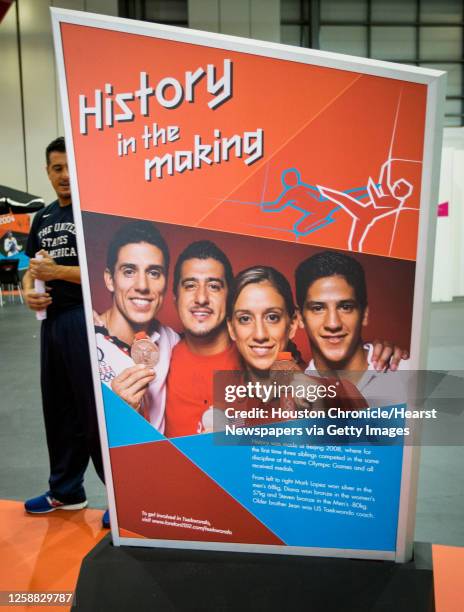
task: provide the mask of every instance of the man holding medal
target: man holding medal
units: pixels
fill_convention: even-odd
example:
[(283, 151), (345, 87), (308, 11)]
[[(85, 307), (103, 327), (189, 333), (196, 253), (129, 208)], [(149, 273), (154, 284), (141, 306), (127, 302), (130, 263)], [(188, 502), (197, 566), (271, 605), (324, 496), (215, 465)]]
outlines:
[(152, 222), (134, 221), (123, 225), (115, 234), (108, 248), (107, 265), (104, 276), (106, 286), (113, 296), (112, 306), (102, 314), (95, 317), (97, 347), (101, 380), (126, 402), (141, 414), (157, 429), (163, 434), (165, 422), (166, 380), (173, 348), (180, 338), (171, 328), (161, 325), (156, 317), (163, 303), (166, 290), (169, 264), (169, 252), (165, 240)]

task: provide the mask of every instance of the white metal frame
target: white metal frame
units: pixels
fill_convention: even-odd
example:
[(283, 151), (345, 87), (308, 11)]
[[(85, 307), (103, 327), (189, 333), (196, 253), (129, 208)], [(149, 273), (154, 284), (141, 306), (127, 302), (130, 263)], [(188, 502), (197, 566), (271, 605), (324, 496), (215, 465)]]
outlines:
[(415, 510), (419, 457), (419, 447), (404, 446), (396, 552), (383, 551), (240, 544), (162, 540), (146, 540), (119, 536), (114, 491), (106, 431), (102, 393), (100, 384), (86, 252), (84, 239), (65, 70), (60, 27), (60, 23), (65, 23), (140, 35), (244, 53), (422, 84), (427, 85), (427, 102), (418, 240), (414, 294), (411, 349), (411, 369), (426, 369), (426, 343), (428, 334), (435, 234), (436, 205), (438, 192), (446, 77), (445, 72), (363, 58), (223, 35), (62, 9), (51, 8), (54, 39), (71, 181), (73, 209), (75, 221), (90, 350), (93, 367), (93, 380), (96, 399), (108, 497), (113, 541), (115, 545), (156, 546), (174, 548), (253, 552), (392, 560), (403, 562), (411, 559), (415, 519)]

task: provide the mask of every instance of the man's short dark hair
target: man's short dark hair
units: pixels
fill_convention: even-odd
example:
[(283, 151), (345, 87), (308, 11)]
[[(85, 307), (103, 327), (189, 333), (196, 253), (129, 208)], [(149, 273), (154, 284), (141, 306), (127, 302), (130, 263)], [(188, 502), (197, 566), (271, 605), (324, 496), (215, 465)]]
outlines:
[(298, 305), (301, 311), (303, 310), (307, 294), (309, 288), (316, 280), (327, 277), (334, 276), (342, 276), (346, 281), (354, 290), (356, 300), (363, 312), (367, 305), (367, 294), (365, 276), (364, 270), (361, 264), (355, 259), (343, 253), (332, 251), (325, 251), (308, 258), (299, 264), (295, 272), (295, 276), (296, 296)]
[(186, 261), (192, 259), (199, 259), (203, 260), (211, 258), (219, 262), (223, 265), (226, 284), (229, 289), (233, 281), (233, 273), (230, 261), (224, 252), (214, 243), (208, 240), (202, 240), (191, 243), (183, 250), (177, 259), (174, 270), (173, 291), (176, 297), (178, 293), (178, 287), (180, 280), (182, 264)]
[(50, 154), (53, 152), (66, 153), (66, 150), (64, 137), (60, 136), (52, 141), (46, 148), (46, 159), (47, 167), (50, 163)]
[(146, 221), (133, 221), (125, 224), (115, 233), (108, 247), (107, 256), (107, 268), (113, 276), (120, 249), (128, 244), (147, 243), (152, 245), (160, 249), (163, 255), (164, 260), (165, 274), (167, 277), (169, 266), (169, 251), (165, 241), (158, 229), (152, 222)]

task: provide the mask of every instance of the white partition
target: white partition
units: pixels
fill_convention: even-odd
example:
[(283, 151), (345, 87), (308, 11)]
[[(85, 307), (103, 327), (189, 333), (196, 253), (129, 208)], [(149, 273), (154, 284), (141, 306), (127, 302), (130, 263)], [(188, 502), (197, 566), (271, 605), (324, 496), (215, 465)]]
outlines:
[(440, 182), (439, 203), (448, 202), (449, 210), (449, 216), (439, 217), (437, 221), (433, 286), (432, 298), (433, 302), (442, 302), (451, 301), (454, 297), (464, 296), (464, 195), (464, 128), (449, 128), (444, 130), (443, 150)]

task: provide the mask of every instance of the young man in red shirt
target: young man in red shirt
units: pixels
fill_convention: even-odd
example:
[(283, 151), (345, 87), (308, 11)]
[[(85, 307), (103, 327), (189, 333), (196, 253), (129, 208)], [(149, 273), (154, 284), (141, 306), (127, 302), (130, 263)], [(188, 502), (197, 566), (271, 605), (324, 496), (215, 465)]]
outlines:
[(226, 323), (226, 304), (227, 296), (233, 277), (232, 267), (229, 260), (222, 250), (213, 243), (205, 240), (192, 243), (181, 253), (175, 265), (173, 290), (178, 313), (184, 329), (184, 337), (173, 350), (167, 384), (166, 425), (165, 432), (168, 437), (173, 437), (203, 433), (206, 429), (204, 415), (213, 405), (213, 376), (215, 371), (226, 370), (241, 370), (239, 354), (229, 336)]

